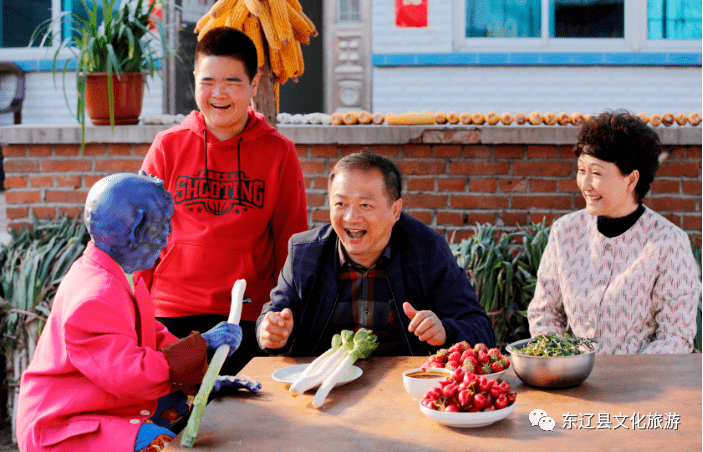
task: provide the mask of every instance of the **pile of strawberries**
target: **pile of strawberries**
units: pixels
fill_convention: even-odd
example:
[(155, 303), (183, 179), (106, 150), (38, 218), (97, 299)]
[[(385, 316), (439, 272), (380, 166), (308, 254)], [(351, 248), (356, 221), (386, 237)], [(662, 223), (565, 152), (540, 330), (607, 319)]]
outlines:
[(482, 343), (478, 343), (473, 347), (466, 341), (456, 343), (447, 349), (441, 349), (435, 354), (430, 356), (427, 362), (421, 368), (444, 368), (452, 370), (461, 369), (477, 375), (485, 375), (500, 372), (506, 369), (510, 366), (510, 361), (507, 357), (503, 356), (499, 350), (495, 348), (488, 349), (486, 345)]
[(508, 407), (515, 402), (517, 393), (510, 392), (510, 384), (504, 381), (498, 384), (496, 380), (488, 380), (484, 375), (480, 375), (457, 368), (451, 376), (440, 381), (440, 386), (429, 390), (421, 402), (422, 406), (433, 410), (451, 412), (478, 412), (498, 410)]

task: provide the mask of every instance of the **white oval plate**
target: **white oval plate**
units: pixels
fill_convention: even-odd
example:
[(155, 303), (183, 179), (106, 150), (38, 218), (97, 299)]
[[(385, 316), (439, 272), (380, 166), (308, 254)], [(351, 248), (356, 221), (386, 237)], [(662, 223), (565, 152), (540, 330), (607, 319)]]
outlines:
[(484, 376), (489, 380), (495, 380), (502, 376), (507, 370), (508, 369), (505, 369), (501, 371), (496, 373), (486, 374), (482, 375)]
[[(295, 382), (299, 376), (309, 364), (298, 364), (279, 369), (272, 373), (272, 378), (279, 382), (291, 384)], [(359, 367), (352, 365), (350, 369), (345, 373), (335, 386), (339, 386), (350, 382), (360, 377), (363, 372)]]
[(478, 412), (474, 413), (464, 412), (459, 413), (438, 411), (430, 409), (420, 405), (421, 411), (430, 418), (445, 425), (455, 427), (479, 427), (486, 426), (503, 419), (511, 414), (515, 407), (515, 402), (513, 404), (503, 409), (492, 411)]

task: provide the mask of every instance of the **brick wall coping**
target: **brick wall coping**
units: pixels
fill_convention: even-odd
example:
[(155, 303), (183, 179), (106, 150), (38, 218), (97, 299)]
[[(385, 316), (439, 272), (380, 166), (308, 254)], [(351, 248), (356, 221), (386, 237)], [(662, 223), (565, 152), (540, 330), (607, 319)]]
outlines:
[[(281, 133), (297, 144), (347, 144), (354, 145), (375, 144), (386, 145), (415, 143), (420, 144), (515, 144), (570, 145), (576, 142), (578, 128), (571, 126), (499, 126), (429, 125), (417, 126), (372, 125), (335, 126), (327, 125), (294, 125), (282, 124), (277, 127)], [(27, 125), (0, 126), (0, 144), (78, 144), (81, 140), (79, 125)], [(116, 126), (114, 136), (108, 126), (86, 126), (86, 143), (151, 143), (158, 132), (168, 128), (173, 125), (134, 125), (132, 126)], [(660, 126), (655, 128), (664, 145), (700, 145), (702, 141), (701, 127), (684, 126), (667, 128)]]

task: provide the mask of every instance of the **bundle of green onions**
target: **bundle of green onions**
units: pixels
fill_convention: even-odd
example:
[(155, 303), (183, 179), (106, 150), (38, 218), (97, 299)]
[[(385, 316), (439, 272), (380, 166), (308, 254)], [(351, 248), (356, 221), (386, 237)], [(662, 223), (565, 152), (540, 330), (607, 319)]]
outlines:
[(313, 399), (312, 405), (316, 408), (321, 407), (330, 391), (351, 367), (356, 360), (368, 357), (376, 348), (378, 344), (377, 338), (371, 330), (362, 328), (355, 333), (346, 329), (332, 338), (332, 347), (311, 363), (291, 386), (289, 391), (293, 396), (301, 395), (306, 391), (320, 385)]

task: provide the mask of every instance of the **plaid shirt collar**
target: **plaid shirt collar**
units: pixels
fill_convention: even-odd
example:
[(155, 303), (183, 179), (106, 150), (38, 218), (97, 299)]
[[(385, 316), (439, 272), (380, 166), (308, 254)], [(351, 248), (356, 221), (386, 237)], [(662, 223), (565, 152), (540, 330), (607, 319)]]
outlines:
[(358, 264), (351, 260), (343, 246), (338, 236), (337, 239), (337, 245), (339, 260), (339, 269), (343, 268), (346, 264), (358, 271), (362, 272), (362, 273), (378, 266), (382, 266), (390, 261), (391, 255), (392, 235), (382, 254), (372, 266), (368, 268), (366, 268)]

